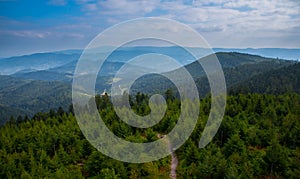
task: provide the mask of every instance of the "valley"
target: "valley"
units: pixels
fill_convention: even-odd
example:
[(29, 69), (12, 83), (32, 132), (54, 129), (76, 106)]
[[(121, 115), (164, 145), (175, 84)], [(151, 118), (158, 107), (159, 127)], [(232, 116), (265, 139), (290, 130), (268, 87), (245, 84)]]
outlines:
[[(24, 65), (24, 69), (8, 76), (6, 75), (0, 75), (0, 82), (1, 86), (0, 91), (0, 111), (2, 124), (12, 116), (16, 119), (19, 115), (32, 117), (36, 112), (43, 112), (60, 107), (67, 110), (72, 101), (71, 97), (72, 79), (77, 62), (74, 58), (79, 56), (79, 51), (74, 51), (77, 53), (71, 54), (58, 53), (53, 55), (49, 54), (42, 54), (40, 58), (46, 57), (45, 62), (50, 61), (46, 58), (52, 58), (57, 59), (55, 64), (43, 70), (25, 70), (26, 65)], [(245, 54), (234, 52), (218, 52), (216, 54), (223, 69), (228, 90), (233, 93), (232, 87), (236, 90), (246, 88), (250, 92), (264, 93), (264, 90), (256, 90), (256, 86), (269, 82), (270, 74), (276, 75), (272, 79), (282, 75), (282, 71), (285, 71), (285, 76), (293, 75), (293, 80), (294, 88), (292, 84), (283, 85), (280, 83), (286, 83), (290, 80), (281, 80), (279, 83), (269, 87), (267, 92), (275, 93), (275, 91), (294, 91), (299, 93), (297, 79), (299, 79), (299, 66), (296, 61), (267, 58), (256, 55)], [(159, 51), (156, 47), (151, 49), (144, 48), (135, 53), (131, 53), (129, 49), (117, 51), (116, 54), (112, 54), (104, 64), (97, 76), (95, 88), (97, 94), (102, 93), (105, 89), (109, 89), (116, 73), (124, 64), (124, 62), (128, 59), (146, 52), (159, 52), (172, 53), (170, 48), (164, 49)], [(130, 94), (135, 94), (139, 92), (145, 93), (150, 95), (156, 93), (163, 94), (167, 89), (171, 89), (176, 93), (176, 88), (169, 80), (160, 75), (150, 74), (142, 77), (136, 80), (130, 90)], [(184, 66), (192, 76), (197, 85), (200, 96), (204, 97), (208, 94), (210, 90), (206, 75), (201, 66), (198, 62), (194, 62)], [(13, 60), (13, 64), (23, 62), (28, 58), (28, 63), (33, 63), (38, 60), (35, 53), (31, 58), (27, 56)], [(121, 55), (125, 60), (117, 61), (115, 55)], [(136, 67), (132, 66), (132, 69), (138, 69), (142, 71), (144, 67)], [(11, 108), (16, 112), (11, 112), (5, 108)], [(40, 60), (37, 65), (31, 65), (33, 68), (41, 64)], [(285, 89), (276, 89), (285, 85)], [(165, 73), (176, 73), (176, 71)], [(210, 58), (210, 55), (203, 58)]]

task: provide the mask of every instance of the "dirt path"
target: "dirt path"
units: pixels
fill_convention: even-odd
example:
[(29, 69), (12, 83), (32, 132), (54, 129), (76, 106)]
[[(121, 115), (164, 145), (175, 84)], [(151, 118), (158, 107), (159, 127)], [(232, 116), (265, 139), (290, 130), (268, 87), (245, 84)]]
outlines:
[(176, 155), (175, 152), (172, 152), (171, 157), (172, 155), (171, 168), (170, 175), (171, 179), (176, 179), (176, 169), (178, 165), (178, 160)]
[(169, 150), (172, 151), (171, 156), (172, 160), (171, 158), (171, 164), (170, 169), (171, 167), (170, 175), (171, 179), (176, 179), (176, 169), (178, 165), (178, 159), (175, 153), (172, 148), (173, 148), (171, 144), (167, 138), (164, 137), (166, 136), (164, 135), (158, 134), (156, 135), (160, 138), (164, 138), (166, 139), (166, 141), (168, 144)]

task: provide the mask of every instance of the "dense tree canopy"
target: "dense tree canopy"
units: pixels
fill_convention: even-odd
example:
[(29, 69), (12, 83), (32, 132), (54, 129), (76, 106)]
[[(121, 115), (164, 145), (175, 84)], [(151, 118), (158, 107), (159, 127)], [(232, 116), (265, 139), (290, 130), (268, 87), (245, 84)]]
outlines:
[[(289, 93), (281, 95), (253, 94), (240, 94), (228, 96), (226, 111), (222, 124), (212, 142), (202, 149), (198, 149), (198, 143), (209, 113), (210, 103), (210, 97), (201, 99), (200, 116), (196, 127), (190, 138), (176, 151), (179, 161), (177, 172), (178, 178), (249, 178), (270, 177), (297, 178), (300, 174), (300, 94)], [(36, 113), (32, 119), (27, 118), (17, 119), (13, 118), (0, 129), (0, 178), (165, 178), (169, 178), (171, 157), (167, 157), (150, 163), (138, 164), (124, 163), (110, 158), (97, 151), (85, 138), (79, 128), (73, 113), (73, 108), (71, 106), (67, 113), (62, 108), (51, 110), (47, 113)], [(129, 141), (140, 142), (150, 142), (158, 139), (157, 134), (166, 134), (175, 126), (180, 112), (180, 101), (172, 96), (172, 91), (166, 91), (168, 108), (164, 118), (156, 125), (147, 129), (134, 128), (119, 120), (112, 107), (108, 96), (96, 96), (95, 100), (100, 113), (107, 126), (117, 135)], [(130, 103), (134, 111), (141, 115), (149, 114), (148, 96), (140, 93), (130, 98)]]

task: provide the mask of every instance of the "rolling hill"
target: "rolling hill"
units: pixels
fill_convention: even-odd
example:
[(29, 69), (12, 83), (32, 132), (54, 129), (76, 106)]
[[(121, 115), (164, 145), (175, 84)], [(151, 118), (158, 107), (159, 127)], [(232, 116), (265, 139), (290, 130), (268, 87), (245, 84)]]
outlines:
[(24, 80), (16, 78), (10, 76), (6, 76), (0, 75), (0, 110), (0, 118), (1, 120), (5, 119), (6, 120), (12, 115), (16, 117), (21, 114), (24, 116), (26, 115), (31, 116), (39, 111), (42, 112), (48, 111), (52, 108), (57, 108), (60, 106), (66, 110), (71, 103), (71, 86), (61, 82), (50, 82), (30, 80)]
[(78, 59), (80, 54), (76, 54), (54, 53), (38, 53), (36, 54), (28, 55), (13, 57), (2, 59), (0, 59), (0, 75), (10, 75), (19, 72), (23, 71), (24, 72), (29, 71), (43, 70), (60, 66), (68, 63), (74, 60)]
[[(34, 71), (28, 72), (23, 73), (23, 72), (16, 73), (10, 76), (12, 76), (18, 78), (34, 80), (51, 81), (61, 81), (65, 82), (70, 83), (72, 82), (72, 78), (77, 64), (77, 60), (76, 60), (55, 68), (52, 68), (45, 70)], [(98, 75), (99, 76), (111, 76), (117, 72), (122, 66), (125, 63), (119, 62), (105, 62), (101, 70)]]
[[(71, 103), (71, 81), (74, 69), (77, 61), (73, 60), (60, 66), (44, 70), (29, 72), (20, 72), (10, 76), (0, 75), (0, 117), (2, 122), (8, 120), (12, 114), (16, 117), (21, 114), (31, 116), (36, 112), (47, 111), (52, 108), (57, 108), (60, 106), (66, 110)], [(223, 68), (228, 89), (249, 89), (248, 92), (269, 93), (273, 93), (278, 90), (282, 92), (289, 91), (294, 91), (299, 93), (299, 65), (294, 61), (289, 61), (262, 57), (255, 55), (244, 54), (233, 52), (221, 52), (216, 53)], [(163, 93), (170, 88), (176, 90), (175, 86), (167, 79), (159, 75), (146, 75), (136, 80), (129, 92), (132, 94), (139, 92), (150, 94), (157, 93)], [(97, 93), (101, 93), (104, 89), (110, 89), (113, 75), (124, 63), (120, 62), (115, 62), (109, 61), (102, 70), (103, 75), (98, 78), (95, 86)], [(210, 90), (205, 74), (199, 63), (194, 62), (185, 66), (195, 80), (199, 93), (202, 97), (208, 94)], [(211, 58), (209, 56), (204, 58)]]
[[(229, 88), (234, 85), (246, 81), (256, 75), (260, 74), (294, 64), (296, 61), (291, 61), (267, 58), (255, 55), (244, 54), (233, 52), (226, 53), (220, 52), (221, 53), (216, 53), (224, 72), (227, 88)], [(136, 81), (130, 91), (133, 93), (140, 91), (151, 94), (164, 91), (169, 88), (176, 90), (174, 84), (170, 83), (172, 82), (160, 75), (148, 75), (143, 77)], [(184, 67), (189, 71), (189, 72), (195, 81), (201, 96), (205, 96), (210, 90), (207, 78), (201, 66), (198, 62), (194, 62)], [(211, 56), (208, 56), (204, 58), (211, 58)], [(152, 88), (146, 88), (144, 87), (151, 87)]]
[(278, 94), (282, 94), (288, 92), (295, 92), (300, 94), (300, 63), (297, 63), (290, 66), (288, 66), (278, 69), (266, 72), (266, 73), (256, 75), (252, 77), (248, 80), (237, 84), (231, 87), (231, 93), (255, 93)]

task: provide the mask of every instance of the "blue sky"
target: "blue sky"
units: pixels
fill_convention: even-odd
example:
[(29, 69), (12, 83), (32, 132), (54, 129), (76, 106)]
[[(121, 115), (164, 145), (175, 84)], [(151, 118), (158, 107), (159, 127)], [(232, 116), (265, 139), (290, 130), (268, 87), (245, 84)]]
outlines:
[(105, 29), (117, 23), (135, 18), (144, 17), (163, 17), (177, 20), (190, 26), (198, 31), (208, 42), (212, 47), (239, 48), (254, 48), (269, 47), (292, 48), (300, 48), (300, 1), (296, 0), (177, 0), (173, 1), (169, 0), (108, 0), (102, 1), (84, 0), (0, 0), (0, 57), (17, 55), (48, 51), (53, 51), (66, 49), (83, 48), (99, 33)]

